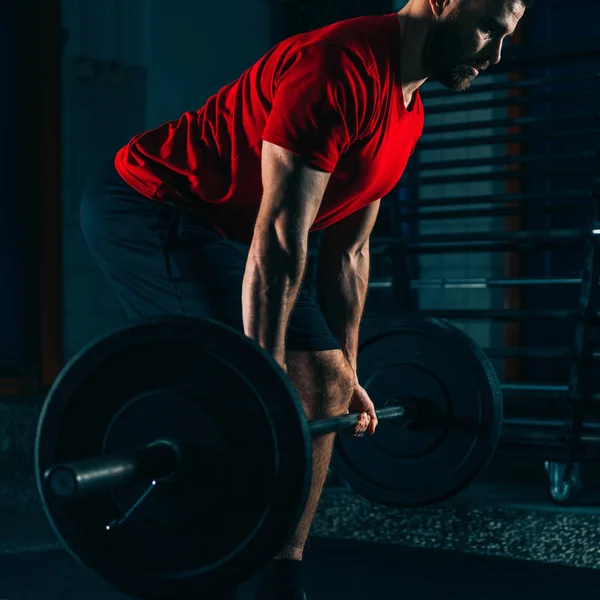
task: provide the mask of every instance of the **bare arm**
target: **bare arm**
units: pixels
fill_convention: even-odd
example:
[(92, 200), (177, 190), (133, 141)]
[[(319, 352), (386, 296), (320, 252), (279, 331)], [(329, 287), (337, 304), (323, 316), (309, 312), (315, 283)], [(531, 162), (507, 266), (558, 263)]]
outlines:
[(322, 310), (332, 332), (341, 345), (342, 349), (352, 368), (356, 371), (356, 366), (360, 323), (367, 294), (370, 264), (369, 239), (379, 210), (380, 199), (337, 223), (326, 230), (320, 250), (318, 268), (318, 293)]
[(263, 196), (244, 276), (242, 294), (243, 319), (245, 334), (254, 339), (283, 366), (285, 356), (285, 338), (291, 312), (296, 301), (306, 266), (309, 231), (317, 215), (330, 175), (311, 166), (291, 153), (276, 145), (264, 141), (262, 151), (262, 172)]

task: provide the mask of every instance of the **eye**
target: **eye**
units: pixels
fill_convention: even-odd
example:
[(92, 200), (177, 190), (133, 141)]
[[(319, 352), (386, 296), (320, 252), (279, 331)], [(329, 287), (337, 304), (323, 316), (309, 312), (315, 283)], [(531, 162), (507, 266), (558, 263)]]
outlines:
[(506, 31), (502, 27), (495, 23), (491, 23), (489, 24), (484, 24), (479, 27), (480, 30), (484, 36), (491, 36), (500, 37), (504, 35)]

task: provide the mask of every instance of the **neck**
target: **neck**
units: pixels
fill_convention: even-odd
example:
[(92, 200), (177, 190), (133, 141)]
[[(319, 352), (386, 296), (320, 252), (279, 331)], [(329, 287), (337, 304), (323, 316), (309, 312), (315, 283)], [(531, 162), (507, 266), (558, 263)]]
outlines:
[(405, 8), (398, 12), (398, 18), (401, 29), (401, 82), (406, 105), (408, 106), (414, 93), (424, 84), (428, 77), (423, 68), (423, 54), (425, 50), (430, 25), (430, 21), (417, 9), (409, 3)]

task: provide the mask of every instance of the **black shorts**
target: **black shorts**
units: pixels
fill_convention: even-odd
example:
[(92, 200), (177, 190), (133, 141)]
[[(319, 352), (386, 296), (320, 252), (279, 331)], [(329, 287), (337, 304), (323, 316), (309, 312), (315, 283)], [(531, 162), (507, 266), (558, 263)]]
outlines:
[[(243, 331), (241, 298), (242, 282), (250, 245), (226, 239), (199, 217), (176, 205), (151, 201), (135, 191), (120, 177), (111, 161), (88, 185), (82, 200), (81, 221), (83, 232), (94, 258), (131, 319), (159, 315), (182, 315), (216, 320)], [(287, 349), (297, 351), (315, 351), (339, 349), (339, 344), (331, 332), (315, 296), (304, 289), (300, 292), (290, 320), (287, 338)]]

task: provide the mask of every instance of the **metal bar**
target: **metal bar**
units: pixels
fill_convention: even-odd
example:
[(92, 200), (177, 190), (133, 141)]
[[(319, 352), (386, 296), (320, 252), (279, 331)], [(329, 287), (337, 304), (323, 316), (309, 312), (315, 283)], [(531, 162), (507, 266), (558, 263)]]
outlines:
[[(590, 226), (593, 235), (587, 239), (586, 252), (582, 274), (582, 285), (579, 302), (579, 311), (580, 317), (575, 328), (573, 344), (574, 353), (577, 358), (570, 366), (569, 388), (574, 401), (571, 403), (572, 415), (569, 433), (571, 439), (581, 440), (585, 429), (584, 418), (594, 397), (596, 365), (592, 365), (589, 359), (593, 354), (598, 345), (597, 327), (593, 327), (600, 309), (600, 258), (598, 245), (595, 243), (594, 236), (600, 233), (600, 205), (596, 203), (594, 214), (591, 220)], [(596, 177), (594, 187), (594, 193), (600, 201), (600, 150), (597, 155)], [(582, 450), (579, 445), (573, 444), (572, 461), (577, 461)]]
[[(497, 456), (506, 456), (522, 458), (524, 456), (531, 458), (539, 458), (540, 462), (545, 461), (568, 462), (570, 454), (570, 448), (563, 443), (549, 442), (541, 446), (538, 444), (530, 444), (526, 441), (522, 442), (508, 438), (501, 440), (496, 452)], [(590, 451), (582, 461), (596, 460), (600, 455)]]
[(442, 244), (456, 242), (480, 242), (498, 241), (502, 242), (519, 240), (530, 241), (552, 239), (557, 240), (564, 239), (586, 240), (589, 236), (589, 229), (553, 229), (555, 230), (538, 231), (534, 230), (524, 231), (490, 231), (467, 233), (445, 234), (424, 234), (406, 240), (396, 237), (388, 237), (378, 236), (371, 238), (371, 244), (376, 245), (417, 245), (431, 243)]
[[(422, 151), (431, 149), (435, 150), (478, 146), (481, 145), (493, 145), (515, 143), (529, 142), (542, 140), (561, 139), (572, 137), (577, 137), (583, 139), (600, 134), (600, 129), (589, 129), (585, 130), (540, 132), (536, 133), (517, 134), (492, 135), (484, 137), (465, 137), (449, 140), (420, 141), (417, 146), (417, 151)], [(535, 157), (538, 158), (546, 158), (544, 157)]]
[[(503, 422), (503, 427), (519, 427), (535, 429), (554, 428), (554, 429), (569, 428), (570, 420), (545, 419), (525, 418), (506, 418)], [(600, 423), (596, 422), (584, 422), (584, 427), (587, 433), (596, 432), (600, 432)]]
[(456, 160), (456, 159), (431, 162), (422, 162), (420, 167), (421, 171), (425, 171), (464, 168), (471, 168), (517, 164), (525, 165), (531, 163), (539, 163), (543, 160), (549, 162), (554, 161), (562, 163), (568, 160), (588, 160), (592, 161), (596, 159), (597, 151), (591, 150), (567, 155), (551, 155), (543, 156), (537, 155), (490, 157), (478, 159), (472, 159)]
[[(508, 170), (504, 169), (482, 173), (474, 173), (455, 175), (445, 175), (439, 176), (419, 177), (418, 182), (420, 186), (429, 185), (442, 185), (454, 183), (462, 183), (483, 182), (516, 180), (529, 176), (530, 172), (524, 169), (514, 170)], [(552, 168), (552, 175), (578, 175), (589, 176), (590, 168), (586, 166), (563, 168), (558, 166)], [(405, 188), (405, 183), (401, 179), (400, 187)]]
[[(565, 401), (567, 398), (574, 399), (570, 391), (567, 386), (537, 386), (533, 385), (527, 386), (515, 384), (511, 387), (506, 387), (502, 386), (503, 390), (503, 394), (506, 399), (511, 398), (515, 398), (531, 400), (561, 400)], [(600, 394), (596, 393), (591, 395), (592, 402), (600, 402)]]
[[(577, 284), (581, 284), (581, 278), (517, 278), (513, 279), (507, 278), (492, 279), (484, 278), (446, 278), (442, 279), (432, 279), (410, 280), (410, 289), (415, 290), (466, 289), (484, 289), (492, 287), (519, 286), (565, 285)], [(390, 289), (394, 287), (394, 283), (393, 279), (370, 280), (368, 288), (377, 289)]]
[(427, 109), (427, 115), (444, 114), (454, 112), (469, 111), (496, 108), (504, 108), (514, 106), (521, 106), (538, 105), (551, 102), (562, 103), (593, 98), (600, 96), (600, 89), (593, 89), (574, 92), (564, 92), (552, 94), (540, 94), (522, 97), (516, 96), (510, 96), (500, 99), (482, 101), (468, 102), (457, 101), (434, 106)]
[(467, 131), (472, 131), (478, 129), (491, 129), (523, 126), (540, 125), (553, 125), (562, 123), (567, 125), (575, 121), (582, 121), (586, 123), (592, 122), (600, 118), (600, 113), (583, 114), (577, 113), (567, 115), (536, 117), (530, 116), (516, 117), (513, 119), (494, 119), (468, 122), (470, 121), (436, 125), (427, 125), (424, 130), (423, 134), (423, 138), (444, 133), (457, 133)]
[[(565, 84), (571, 84), (579, 82), (587, 82), (600, 79), (600, 73), (590, 73), (582, 75), (577, 75), (549, 78), (548, 79), (542, 78), (523, 80), (509, 80), (500, 82), (475, 84), (468, 92), (469, 95), (494, 91), (500, 91), (514, 89), (523, 89), (546, 85)], [(429, 100), (437, 98), (454, 97), (457, 92), (445, 89), (435, 90), (430, 90), (425, 88), (422, 93), (423, 100)]]
[[(564, 398), (570, 394), (569, 385), (553, 385), (531, 384), (501, 384), (503, 394), (506, 398), (525, 397), (528, 399), (546, 399), (550, 400), (555, 399)], [(600, 393), (592, 394), (592, 401), (596, 402), (600, 401)]]
[(466, 319), (479, 320), (495, 320), (505, 322), (524, 320), (551, 319), (575, 319), (578, 315), (578, 311), (569, 309), (541, 310), (524, 310), (520, 309), (510, 310), (486, 309), (477, 310), (461, 309), (440, 309), (436, 310), (427, 310), (419, 311), (419, 315), (429, 316), (452, 320), (462, 320)]
[[(535, 444), (559, 443), (568, 446), (569, 421), (547, 420), (513, 419), (505, 419), (502, 432), (502, 443)], [(596, 446), (600, 444), (600, 424), (587, 422), (582, 425), (580, 439), (584, 444)]]
[[(439, 254), (473, 252), (509, 252), (513, 251), (528, 252), (560, 248), (580, 247), (584, 240), (578, 240), (571, 238), (565, 240), (549, 238), (527, 241), (501, 242), (497, 241), (485, 242), (434, 244), (422, 244), (404, 243), (401, 250), (407, 254)], [(388, 254), (393, 243), (388, 245), (374, 246), (370, 248), (371, 255), (377, 255)], [(402, 244), (399, 240), (396, 245)]]
[[(495, 347), (491, 347), (483, 350), (489, 358), (505, 358), (510, 359), (514, 358), (521, 359), (568, 359), (572, 360), (575, 354), (571, 348), (561, 347), (545, 347), (547, 348), (537, 347), (525, 348), (509, 347), (499, 348)], [(600, 353), (595, 353), (593, 358), (600, 361)]]
[(419, 207), (433, 207), (455, 205), (489, 204), (502, 203), (511, 204), (514, 203), (533, 203), (538, 210), (539, 204), (543, 204), (556, 201), (567, 201), (572, 202), (577, 201), (589, 208), (595, 200), (590, 190), (568, 190), (563, 192), (550, 192), (546, 194), (501, 194), (485, 196), (454, 196), (430, 199), (421, 199), (419, 202)]
[[(318, 435), (330, 433), (352, 428), (356, 425), (359, 414), (355, 413), (345, 415), (317, 420), (309, 422), (309, 430), (312, 435)], [(384, 408), (376, 411), (377, 416), (379, 420), (397, 419), (405, 416), (406, 412), (405, 406), (399, 405)]]
[(434, 289), (479, 289), (493, 287), (518, 286), (568, 285), (582, 284), (582, 277), (546, 278), (541, 277), (535, 278), (522, 277), (524, 278), (455, 278), (431, 279), (411, 280), (411, 288), (415, 290)]
[(568, 385), (536, 384), (530, 384), (516, 383), (514, 384), (502, 384), (503, 391), (508, 391), (526, 392), (568, 392)]
[(505, 399), (512, 398), (516, 398), (532, 400), (555, 400), (561, 398), (565, 399), (569, 392), (568, 386), (564, 385), (519, 384), (501, 384), (502, 393)]
[(555, 391), (539, 391), (517, 392), (519, 391), (509, 389), (503, 392), (503, 397), (506, 402), (511, 401), (522, 403), (527, 402), (543, 403), (545, 405), (554, 402), (560, 402), (563, 408), (570, 399), (567, 392)]
[[(524, 208), (516, 206), (511, 207), (493, 208), (485, 208), (469, 210), (428, 211), (424, 210), (417, 212), (405, 213), (398, 215), (398, 220), (403, 222), (412, 221), (426, 221), (456, 219), (466, 219), (488, 217), (525, 216), (529, 215), (530, 211)], [(539, 211), (545, 214), (554, 214), (562, 212), (569, 212), (569, 214), (577, 214), (590, 212), (591, 208), (590, 204), (570, 203), (543, 206)], [(384, 204), (382, 209), (391, 208), (391, 203)]]
[(555, 67), (560, 64), (597, 58), (600, 56), (600, 44), (597, 36), (579, 41), (577, 47), (560, 45), (553, 42), (546, 45), (537, 44), (528, 46), (523, 45), (508, 47), (500, 64), (492, 66), (489, 70), (490, 74), (507, 73), (516, 70), (523, 70), (524, 64), (529, 69), (539, 66), (549, 65)]
[(45, 483), (49, 491), (58, 497), (69, 500), (96, 496), (113, 490), (130, 483), (139, 481), (166, 478), (173, 474), (179, 464), (181, 456), (178, 447), (171, 442), (165, 443), (158, 442), (125, 454), (106, 455), (58, 465), (48, 469), (44, 475)]

